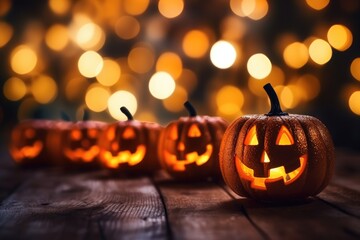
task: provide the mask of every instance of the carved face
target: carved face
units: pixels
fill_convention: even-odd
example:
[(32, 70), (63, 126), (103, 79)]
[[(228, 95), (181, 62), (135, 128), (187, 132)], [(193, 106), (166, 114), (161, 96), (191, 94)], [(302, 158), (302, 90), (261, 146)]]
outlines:
[(165, 137), (167, 137), (167, 142), (166, 146), (164, 150), (164, 157), (167, 164), (170, 167), (175, 171), (185, 171), (187, 165), (193, 165), (200, 166), (208, 162), (213, 152), (213, 145), (210, 141), (210, 136), (209, 132), (204, 131), (204, 126), (197, 123), (192, 123), (187, 126), (183, 126), (182, 130), (178, 129), (178, 125), (174, 124), (170, 127), (169, 134)]
[(192, 117), (182, 117), (168, 125), (163, 131), (160, 138), (158, 146), (158, 155), (164, 169), (174, 178), (182, 180), (202, 180), (208, 178), (217, 178), (220, 174), (218, 160), (219, 149), (222, 136), (227, 126), (227, 123), (219, 117), (199, 116), (194, 116)]
[(291, 184), (301, 176), (306, 166), (308, 157), (307, 153), (295, 142), (293, 135), (285, 125), (283, 125), (271, 131), (267, 131), (264, 125), (259, 124), (260, 128), (255, 125), (253, 125), (247, 133), (243, 142), (243, 149), (244, 155), (236, 154), (236, 167), (240, 177), (251, 182), (251, 188), (267, 191), (267, 185), (270, 185), (275, 182), (279, 182), (286, 186)]
[(108, 167), (112, 168), (116, 168), (122, 164), (128, 164), (129, 166), (133, 166), (139, 164), (143, 160), (147, 150), (146, 145), (142, 136), (138, 129), (134, 128), (134, 127), (130, 125), (120, 128), (113, 126), (107, 129), (104, 135), (106, 139), (105, 141), (109, 143), (107, 149), (102, 151), (101, 156), (104, 162)]
[(96, 160), (100, 151), (98, 144), (98, 138), (100, 135), (102, 130), (103, 124), (97, 124), (85, 122), (79, 122), (79, 123), (72, 124), (68, 130), (66, 130), (64, 143), (63, 147), (63, 151), (66, 158), (73, 162), (81, 162), (88, 163), (92, 162)]

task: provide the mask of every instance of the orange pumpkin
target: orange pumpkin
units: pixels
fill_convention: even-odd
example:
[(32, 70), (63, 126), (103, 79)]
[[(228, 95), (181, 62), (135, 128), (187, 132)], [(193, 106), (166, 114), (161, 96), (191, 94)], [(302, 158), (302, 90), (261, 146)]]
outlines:
[(268, 94), (271, 101), (271, 111), (264, 115), (245, 115), (235, 120), (225, 132), (220, 151), (220, 165), (223, 177), (228, 186), (239, 195), (265, 201), (299, 199), (316, 195), (325, 188), (331, 178), (334, 166), (334, 146), (330, 135), (326, 127), (317, 119), (310, 116), (282, 113), (276, 93), (268, 83), (264, 88)]
[(217, 178), (220, 174), (218, 156), (220, 144), (223, 134), (228, 124), (221, 117), (199, 116), (197, 115), (195, 110), (188, 101), (184, 104), (189, 113), (189, 117), (182, 117), (177, 120), (170, 123), (163, 131), (160, 138), (158, 146), (158, 155), (164, 169), (172, 176), (177, 179), (184, 180), (199, 180), (209, 178)]
[(126, 121), (122, 121), (110, 124), (105, 128), (99, 141), (100, 149), (100, 159), (103, 166), (108, 169), (124, 173), (150, 173), (159, 169), (160, 165), (157, 159), (157, 154), (156, 149), (158, 138), (162, 128), (159, 124), (148, 122), (141, 122), (133, 119), (133, 117), (126, 107), (121, 107), (120, 110), (127, 116), (128, 120)]
[(25, 120), (16, 125), (12, 130), (11, 133), (9, 148), (10, 154), (12, 158), (16, 163), (17, 165), (25, 167), (48, 166), (52, 165), (54, 163), (51, 157), (51, 153), (54, 147), (52, 144), (56, 139), (53, 139), (54, 135), (55, 126), (57, 122), (48, 120)]

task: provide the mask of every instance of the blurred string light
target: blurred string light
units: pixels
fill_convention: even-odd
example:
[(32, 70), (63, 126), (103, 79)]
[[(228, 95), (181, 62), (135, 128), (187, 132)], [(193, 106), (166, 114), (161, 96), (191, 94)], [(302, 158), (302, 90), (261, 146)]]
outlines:
[[(191, 16), (191, 9), (196, 3), (180, 0), (161, 0), (157, 1), (143, 0), (104, 0), (101, 5), (96, 1), (48, 0), (48, 9), (54, 16), (45, 27), (39, 27), (38, 20), (42, 21), (41, 16), (24, 28), (22, 37), (18, 32), (14, 38), (15, 27), (4, 20), (0, 20), (0, 51), (8, 46), (10, 75), (3, 85), (3, 95), (11, 101), (20, 101), (19, 116), (24, 117), (26, 113), (25, 108), (34, 109), (40, 104), (50, 104), (58, 97), (64, 97), (66, 103), (86, 107), (95, 112), (108, 111), (111, 117), (122, 120), (126, 118), (118, 109), (123, 105), (131, 109), (132, 113), (147, 119), (157, 119), (153, 112), (137, 111), (138, 101), (147, 101), (149, 97), (157, 99), (168, 112), (176, 114), (184, 110), (182, 104), (187, 98), (212, 97), (216, 103), (204, 103), (204, 107), (230, 120), (238, 115), (249, 111), (256, 112), (266, 103), (267, 99), (262, 87), (267, 81), (275, 86), (285, 110), (295, 108), (318, 97), (322, 88), (321, 78), (311, 72), (313, 65), (320, 67), (330, 62), (333, 57), (332, 51), (348, 51), (355, 41), (350, 25), (346, 26), (342, 22), (328, 24), (322, 20), (319, 27), (312, 27), (306, 36), (297, 33), (297, 29), (278, 34), (275, 42), (277, 53), (271, 51), (271, 44), (259, 38), (259, 32), (266, 23), (268, 14), (272, 9), (268, 0), (233, 0), (202, 7), (201, 19), (206, 15), (208, 22), (199, 21)], [(300, 2), (312, 13), (325, 13), (330, 0), (305, 0)], [(352, 77), (360, 82), (360, 58), (355, 56), (349, 68)], [(0, 2), (0, 16), (5, 16), (12, 8), (12, 1), (4, 0)], [(54, 72), (48, 64), (46, 55), (48, 48), (52, 50), (51, 57), (59, 60)], [(345, 97), (351, 111), (356, 114), (356, 98), (349, 94)], [(218, 15), (213, 10), (227, 4), (228, 12)], [(204, 92), (204, 86), (214, 90), (210, 93)], [(266, 50), (266, 54), (257, 52), (260, 48)], [(32, 29), (36, 29), (36, 37), (32, 36)], [(137, 99), (135, 93), (145, 95)], [(41, 44), (45, 44), (47, 49), (42, 48)], [(189, 18), (195, 21), (188, 22)], [(356, 90), (350, 92), (355, 94)]]
[(351, 111), (357, 115), (360, 115), (360, 91), (354, 91), (349, 98), (348, 104)]

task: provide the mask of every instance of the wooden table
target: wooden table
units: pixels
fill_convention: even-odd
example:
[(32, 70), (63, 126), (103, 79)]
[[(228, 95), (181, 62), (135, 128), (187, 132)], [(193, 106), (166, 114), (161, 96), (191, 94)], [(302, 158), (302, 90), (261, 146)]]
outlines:
[[(153, 176), (142, 176), (130, 178), (115, 178), (103, 170), (88, 172), (68, 172), (56, 169), (20, 170), (13, 167), (9, 164), (2, 164), (0, 172), (0, 239), (162, 239), (322, 239), (360, 239), (360, 154), (337, 150), (337, 160), (336, 173), (331, 183), (322, 193), (301, 203), (283, 204), (265, 204), (238, 197), (221, 182), (208, 182), (188, 184), (176, 182), (160, 172)], [(8, 156), (4, 152), (1, 156), (3, 162), (9, 162)]]

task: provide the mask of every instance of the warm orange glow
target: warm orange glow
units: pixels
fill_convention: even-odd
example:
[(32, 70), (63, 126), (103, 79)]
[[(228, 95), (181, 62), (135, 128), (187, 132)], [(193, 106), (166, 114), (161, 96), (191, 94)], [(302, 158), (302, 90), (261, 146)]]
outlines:
[(78, 45), (81, 48), (85, 50), (98, 50), (104, 45), (105, 41), (105, 35), (102, 29), (97, 25), (91, 22), (90, 22), (81, 26), (78, 30), (75, 37), (75, 41)]
[(124, 131), (122, 135), (122, 138), (125, 139), (133, 139), (135, 138), (136, 134), (133, 128), (131, 127), (127, 127)]
[(269, 163), (270, 161), (270, 160), (267, 153), (265, 152), (267, 151), (263, 151), (263, 153), (260, 161), (263, 163)]
[(1, 34), (0, 35), (0, 48), (6, 45), (10, 40), (13, 34), (13, 27), (8, 24), (4, 22), (0, 22), (0, 30)]
[(340, 51), (344, 51), (348, 49), (351, 45), (353, 41), (352, 33), (351, 32), (346, 26), (338, 24), (334, 24), (336, 25), (331, 26), (327, 33), (327, 37), (328, 41), (332, 47)]
[(163, 104), (166, 109), (167, 110), (171, 112), (178, 112), (183, 111), (184, 107), (183, 104), (188, 98), (188, 94), (186, 90), (182, 87), (178, 85), (177, 85), (172, 95), (169, 97), (163, 100)]
[(51, 26), (46, 33), (45, 37), (45, 41), (48, 47), (52, 49), (52, 50), (59, 51), (63, 50), (67, 45), (69, 41), (69, 35), (67, 27), (63, 25), (59, 24), (54, 24), (56, 25)]
[[(279, 181), (283, 181), (285, 185), (289, 185), (295, 181), (301, 176), (305, 169), (307, 164), (307, 160), (308, 156), (305, 154), (299, 158), (300, 166), (296, 169), (288, 173), (286, 171), (284, 166), (280, 166), (275, 168), (271, 168), (268, 173), (268, 177), (254, 177), (254, 170), (245, 165), (237, 155), (235, 157), (235, 161), (237, 170), (241, 178), (247, 180), (251, 182), (251, 188), (256, 189), (263, 190), (267, 190), (266, 183), (269, 183)], [(270, 162), (270, 159), (267, 160)], [(264, 161), (265, 163), (265, 156)]]
[(150, 78), (149, 85), (149, 90), (152, 96), (153, 96), (158, 99), (165, 99), (169, 97), (173, 94), (176, 85), (174, 80), (171, 75), (166, 72), (157, 72)]
[(360, 81), (360, 58), (355, 58), (352, 62), (350, 67), (350, 71), (352, 75), (356, 80)]
[(120, 110), (119, 111), (120, 107), (127, 105), (126, 106), (132, 115), (136, 115), (135, 114), (137, 110), (137, 100), (135, 96), (131, 93), (127, 91), (121, 90), (119, 90), (111, 95), (108, 100), (108, 109), (110, 114), (114, 119), (123, 120), (127, 120), (127, 118)]
[(169, 73), (174, 79), (176, 79), (181, 75), (183, 64), (182, 66), (182, 61), (180, 57), (176, 53), (170, 52), (166, 52), (162, 54), (161, 54), (156, 63), (156, 71), (160, 72), (161, 71)]
[(50, 9), (55, 13), (59, 15), (63, 15), (63, 14), (67, 13), (71, 6), (71, 4), (70, 0), (49, 0), (48, 4), (49, 4)]
[(235, 62), (237, 58), (237, 52), (235, 48), (230, 42), (222, 40), (219, 41), (215, 43), (214, 43), (212, 47), (211, 48), (210, 55), (210, 59), (214, 66), (221, 69), (226, 69), (232, 67)]
[(349, 98), (348, 103), (350, 110), (357, 115), (360, 115), (360, 91), (354, 91)]
[(210, 158), (213, 151), (213, 147), (210, 143), (206, 145), (206, 150), (203, 154), (199, 155), (198, 152), (192, 152), (188, 153), (185, 155), (185, 159), (179, 159), (174, 155), (165, 150), (163, 151), (165, 161), (168, 166), (172, 168), (172, 170), (177, 171), (185, 171), (186, 169), (186, 165), (192, 164), (194, 163), (198, 166), (200, 166), (206, 163)]
[(316, 10), (321, 10), (327, 6), (329, 4), (330, 0), (305, 0), (308, 5), (312, 8)]
[(182, 0), (159, 0), (158, 5), (158, 9), (161, 15), (162, 15), (167, 18), (174, 18), (180, 15), (182, 12), (184, 8), (184, 1)]
[(28, 46), (24, 45), (20, 45), (13, 50), (11, 54), (10, 60), (10, 64), (13, 71), (21, 75), (30, 73), (31, 72), (35, 69), (38, 59), (37, 55), (33, 49)]
[(244, 145), (252, 145), (250, 146), (258, 145), (257, 133), (256, 126), (255, 124), (248, 132), (246, 136), (244, 141)]
[(39, 140), (36, 140), (32, 145), (28, 145), (17, 148), (16, 147), (12, 147), (10, 150), (11, 155), (14, 159), (16, 162), (21, 163), (21, 161), (25, 158), (31, 158), (29, 159), (35, 158), (40, 154), (44, 147), (43, 143)]
[(198, 124), (192, 124), (189, 129), (188, 132), (188, 137), (200, 137), (202, 135), (201, 132), (201, 131), (197, 125)]
[(30, 89), (36, 101), (42, 104), (46, 104), (52, 102), (56, 97), (58, 93), (58, 87), (54, 79), (49, 76), (45, 75), (39, 75), (39, 76), (33, 79), (31, 85)]
[(8, 99), (12, 101), (16, 101), (21, 99), (26, 95), (27, 91), (27, 87), (23, 80), (19, 78), (13, 77), (4, 82), (3, 89), (4, 96)]
[(282, 126), (278, 134), (278, 136), (276, 142), (277, 145), (290, 145), (294, 144), (294, 141), (292, 136), (288, 129), (284, 126)]
[(137, 73), (143, 74), (149, 72), (153, 66), (155, 61), (155, 55), (153, 50), (151, 47), (144, 44), (143, 45), (141, 44), (141, 45), (136, 47), (131, 50), (128, 56), (128, 64), (131, 70), (132, 70)]
[(220, 112), (225, 115), (231, 115), (238, 114), (241, 110), (244, 104), (244, 96), (241, 90), (238, 88), (234, 86), (230, 85), (225, 85), (217, 92), (216, 96), (216, 100), (217, 106)]
[(103, 150), (100, 153), (100, 157), (102, 161), (107, 167), (112, 168), (117, 168), (122, 164), (128, 164), (129, 166), (133, 166), (139, 164), (144, 158), (146, 153), (146, 149), (145, 145), (138, 145), (135, 152), (133, 153), (132, 153), (128, 150), (123, 150), (118, 152), (118, 154), (114, 155), (109, 151)]
[(131, 16), (121, 16), (117, 21), (115, 25), (115, 33), (121, 38), (127, 40), (134, 38), (139, 34), (140, 30), (140, 25), (139, 21), (135, 18)]
[(100, 151), (99, 147), (97, 146), (91, 146), (90, 148), (86, 150), (80, 147), (73, 150), (68, 148), (65, 148), (64, 151), (65, 156), (71, 160), (72, 161), (76, 162), (80, 161), (85, 162), (90, 162), (94, 160), (98, 155)]
[(107, 109), (107, 103), (111, 93), (108, 89), (100, 85), (95, 83), (90, 86), (87, 91), (85, 97), (85, 102), (87, 107), (91, 110), (95, 112), (101, 112)]
[(112, 86), (118, 82), (120, 78), (121, 74), (121, 70), (120, 66), (115, 60), (108, 58), (104, 58), (103, 62), (103, 66), (101, 71), (100, 72), (96, 77), (97, 80), (101, 85), (106, 86)]
[(330, 45), (324, 40), (320, 39), (316, 39), (310, 44), (309, 49), (309, 54), (311, 59), (316, 63), (320, 65), (323, 65), (327, 63), (331, 59), (332, 55), (332, 50)]
[(308, 62), (309, 56), (308, 50), (304, 43), (297, 42), (293, 42), (284, 49), (283, 56), (284, 60), (287, 65), (293, 68), (300, 68), (302, 67)]
[(103, 59), (97, 52), (93, 51), (87, 51), (80, 56), (78, 63), (78, 68), (81, 74), (85, 77), (89, 78), (96, 77), (101, 71), (103, 67)]
[(123, 4), (125, 12), (131, 15), (139, 15), (145, 12), (148, 7), (150, 0), (123, 0)]
[(204, 56), (207, 51), (209, 47), (209, 40), (207, 36), (203, 31), (197, 30), (192, 30), (188, 32), (187, 32), (183, 39), (182, 47), (186, 55), (193, 58), (200, 58)]

